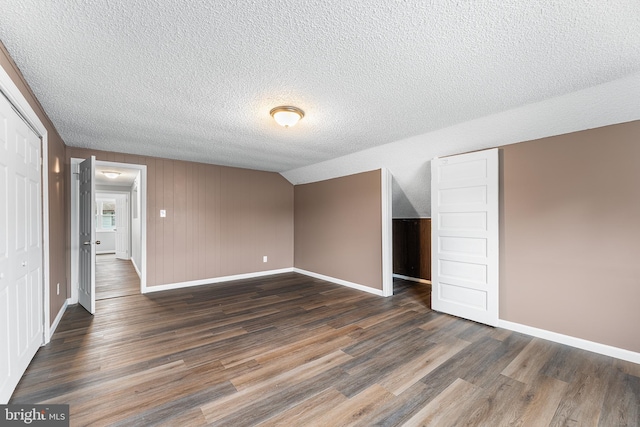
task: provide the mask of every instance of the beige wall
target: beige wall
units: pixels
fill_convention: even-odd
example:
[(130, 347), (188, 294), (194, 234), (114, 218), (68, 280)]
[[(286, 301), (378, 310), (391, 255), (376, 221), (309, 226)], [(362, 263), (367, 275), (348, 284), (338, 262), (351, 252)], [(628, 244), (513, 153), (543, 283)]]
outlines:
[[(64, 188), (65, 167), (64, 163), (65, 153), (65, 145), (42, 107), (34, 95), (2, 43), (0, 41), (0, 64), (20, 90), (47, 129), (48, 139), (48, 156), (47, 160), (49, 185), (48, 191), (49, 197), (49, 242), (50, 264), (49, 272), (50, 278), (50, 319), (52, 323), (68, 296), (67, 289), (65, 234), (65, 220), (66, 210)], [(59, 282), (61, 291), (58, 296), (56, 289)]]
[[(189, 162), (87, 150), (68, 147), (67, 152), (67, 165), (71, 157), (86, 158), (93, 154), (99, 160), (147, 165), (147, 285), (152, 286), (293, 267), (293, 186), (279, 174)], [(167, 218), (159, 218), (159, 209), (167, 210)], [(266, 264), (262, 260), (265, 255), (269, 258)]]
[(633, 351), (640, 352), (640, 211), (640, 121), (632, 122), (506, 146), (502, 148), (501, 201), (500, 318), (519, 323)]
[(356, 283), (376, 289), (382, 289), (382, 265), (381, 170), (373, 171), (319, 182), (295, 186), (295, 267), (316, 273)]

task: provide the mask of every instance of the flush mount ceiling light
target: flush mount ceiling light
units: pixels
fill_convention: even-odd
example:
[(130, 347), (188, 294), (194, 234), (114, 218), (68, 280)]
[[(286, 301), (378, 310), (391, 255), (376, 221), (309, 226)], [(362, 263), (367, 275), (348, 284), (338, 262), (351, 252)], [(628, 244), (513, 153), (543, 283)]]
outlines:
[(273, 108), (270, 112), (270, 114), (278, 124), (286, 128), (293, 126), (302, 118), (304, 117), (304, 112), (300, 109), (296, 107), (290, 106), (281, 106)]
[(120, 172), (112, 171), (103, 171), (102, 174), (106, 176), (108, 178), (113, 179), (117, 178), (120, 174)]

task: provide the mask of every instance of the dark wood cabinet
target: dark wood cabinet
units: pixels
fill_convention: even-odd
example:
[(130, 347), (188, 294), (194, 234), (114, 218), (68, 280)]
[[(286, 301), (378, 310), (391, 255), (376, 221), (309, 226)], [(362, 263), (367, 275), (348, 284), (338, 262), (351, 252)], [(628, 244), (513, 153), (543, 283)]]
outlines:
[(431, 218), (417, 218), (413, 219), (393, 219), (393, 270), (394, 274), (402, 275), (407, 277), (431, 280)]

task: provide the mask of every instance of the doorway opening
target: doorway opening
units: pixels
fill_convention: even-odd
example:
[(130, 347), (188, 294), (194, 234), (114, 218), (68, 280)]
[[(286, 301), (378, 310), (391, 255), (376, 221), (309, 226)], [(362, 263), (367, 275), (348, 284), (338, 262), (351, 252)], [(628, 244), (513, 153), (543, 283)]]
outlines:
[[(95, 181), (94, 208), (90, 214), (95, 220), (95, 234), (96, 238), (94, 298), (97, 300), (143, 293), (146, 288), (146, 166), (142, 165), (101, 161), (96, 161), (93, 179)], [(84, 159), (71, 158), (71, 284), (71, 303), (79, 303), (80, 269), (79, 263), (80, 255), (79, 235), (80, 231), (80, 182), (78, 178), (79, 165)], [(106, 171), (117, 173), (117, 179), (107, 177)]]
[[(104, 167), (96, 167), (96, 192), (95, 196), (96, 216), (96, 240), (100, 242), (96, 249), (96, 267), (95, 274), (96, 288), (95, 301), (117, 297), (140, 294), (140, 277), (136, 266), (139, 264), (132, 255), (132, 248), (139, 246), (133, 239), (139, 240), (139, 216), (133, 218), (130, 200), (133, 196), (137, 197), (134, 190), (139, 179), (139, 171), (133, 170), (135, 178), (131, 186), (126, 179), (119, 186), (100, 184), (100, 176)], [(109, 191), (105, 192), (106, 187)]]

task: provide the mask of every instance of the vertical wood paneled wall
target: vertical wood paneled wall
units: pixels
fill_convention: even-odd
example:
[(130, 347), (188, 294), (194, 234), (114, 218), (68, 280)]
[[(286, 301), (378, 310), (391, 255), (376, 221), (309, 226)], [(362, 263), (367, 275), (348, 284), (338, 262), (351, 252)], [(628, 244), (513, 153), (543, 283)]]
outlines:
[(394, 274), (420, 279), (431, 280), (431, 218), (412, 218), (410, 219), (393, 219), (393, 270)]
[[(94, 154), (98, 160), (147, 165), (147, 286), (175, 283), (293, 267), (293, 186), (279, 174), (198, 163), (72, 148), (67, 148), (67, 165), (71, 158), (86, 158)], [(166, 210), (167, 218), (159, 218), (160, 209)], [(263, 263), (263, 256), (268, 256), (268, 263)]]

